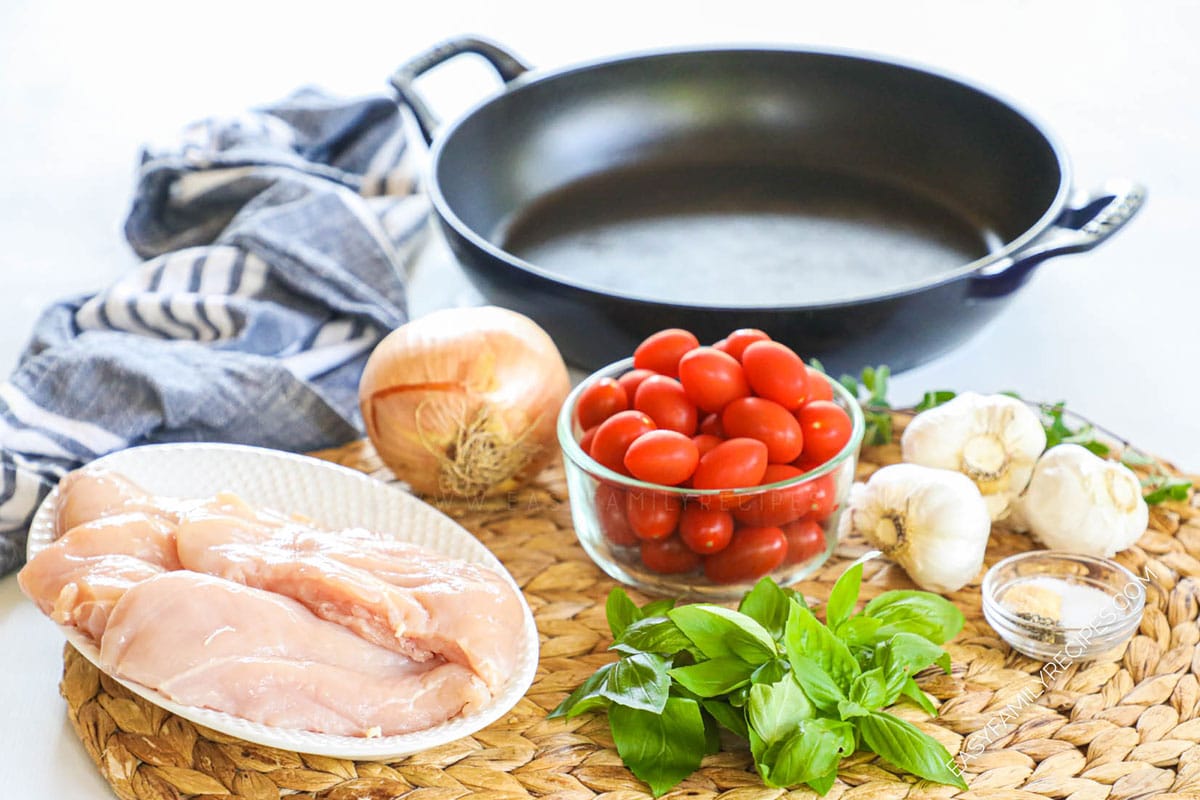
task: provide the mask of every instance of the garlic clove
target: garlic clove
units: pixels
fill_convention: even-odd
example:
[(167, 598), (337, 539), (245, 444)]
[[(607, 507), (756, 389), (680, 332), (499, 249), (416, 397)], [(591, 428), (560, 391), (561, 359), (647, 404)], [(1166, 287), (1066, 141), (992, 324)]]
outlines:
[(960, 472), (973, 481), (984, 499), (991, 519), (1000, 520), (1008, 516), (1013, 502), (1028, 484), (1037, 458), (1045, 448), (1045, 432), (1035, 413), (1025, 403), (1005, 395), (982, 396), (968, 391), (941, 405), (923, 412), (908, 424), (901, 441), (903, 459), (908, 463)]
[(958, 590), (980, 572), (990, 530), (990, 517), (982, 497), (973, 483), (961, 473), (909, 464), (897, 464), (882, 468), (873, 474), (866, 484), (856, 484), (851, 490), (847, 511), (842, 518), (843, 531), (857, 533), (903, 567), (912, 579), (924, 589), (945, 593)]
[(1047, 548), (1107, 558), (1135, 543), (1146, 530), (1149, 514), (1137, 476), (1124, 465), (1104, 459), (1076, 444), (1062, 444), (1048, 450), (1037, 463), (1028, 488), (1018, 503), (1018, 512), (1032, 534)]

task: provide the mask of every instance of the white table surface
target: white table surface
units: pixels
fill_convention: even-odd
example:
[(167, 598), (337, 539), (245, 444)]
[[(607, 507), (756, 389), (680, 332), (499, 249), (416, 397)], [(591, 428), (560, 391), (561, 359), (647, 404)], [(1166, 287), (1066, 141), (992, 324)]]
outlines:
[[(493, 2), (394, 3), (210, 2), (195, 3), (4, 0), (0, 8), (0, 371), (11, 368), (40, 307), (56, 296), (98, 288), (133, 262), (119, 232), (139, 143), (164, 136), (194, 117), (239, 110), (309, 83), (352, 94), (382, 91), (389, 71), (407, 56), (441, 38), (470, 30), (497, 38), (537, 65), (550, 66), (617, 52), (684, 43), (777, 42), (847, 47), (896, 55), (960, 73), (1015, 99), (1050, 125), (1071, 152), (1081, 188), (1118, 176), (1137, 178), (1150, 187), (1149, 205), (1132, 226), (1094, 253), (1047, 262), (1001, 317), (961, 350), (894, 380), (893, 397), (910, 401), (927, 388), (1019, 389), (1029, 397), (1064, 400), (1144, 446), (1200, 469), (1200, 372), (1196, 368), (1195, 296), (1200, 288), (1194, 247), (1200, 216), (1200, 58), (1194, 39), (1200, 28), (1200, 4), (1184, 0), (1041, 2), (1034, 0), (921, 0), (862, 2), (608, 2), (601, 4)], [(108, 797), (108, 791), (67, 726), (58, 689), (61, 637), (21, 596), (13, 577), (0, 580), (0, 769), (8, 797)], [(428, 79), (426, 88), (449, 114), (495, 84), (482, 66), (457, 64)], [(414, 312), (470, 296), (462, 277), (440, 267), (416, 275)]]

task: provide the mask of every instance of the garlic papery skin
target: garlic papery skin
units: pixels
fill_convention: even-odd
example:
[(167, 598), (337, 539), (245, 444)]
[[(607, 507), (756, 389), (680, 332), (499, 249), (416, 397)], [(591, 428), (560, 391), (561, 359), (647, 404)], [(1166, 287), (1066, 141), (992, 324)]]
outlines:
[(1028, 485), (1036, 460), (1046, 447), (1046, 434), (1036, 414), (1027, 404), (1008, 396), (964, 393), (941, 405), (923, 412), (911, 421), (905, 430), (901, 442), (903, 460), (910, 463), (961, 472), (973, 481), (986, 502), (991, 519), (1000, 520), (1007, 516), (1012, 503)]
[(842, 517), (842, 533), (856, 532), (904, 568), (913, 581), (923, 589), (943, 593), (957, 591), (978, 575), (982, 567), (991, 524), (986, 504), (975, 485), (961, 473), (910, 464), (896, 464), (880, 468), (866, 483), (853, 486), (847, 508)]
[(1124, 465), (1104, 459), (1077, 444), (1060, 444), (1047, 451), (1038, 461), (1028, 488), (1018, 502), (1018, 515), (1031, 533), (1047, 548), (1081, 554), (1108, 558), (1134, 544), (1147, 529), (1149, 513), (1138, 477)]

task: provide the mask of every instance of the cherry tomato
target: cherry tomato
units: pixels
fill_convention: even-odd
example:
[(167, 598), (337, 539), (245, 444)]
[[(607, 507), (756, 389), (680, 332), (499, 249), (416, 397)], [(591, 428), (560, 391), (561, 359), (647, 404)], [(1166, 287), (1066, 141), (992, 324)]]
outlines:
[(778, 403), (788, 410), (795, 410), (807, 400), (808, 384), (807, 368), (796, 353), (784, 345), (771, 341), (759, 341), (747, 346), (742, 355), (742, 364), (748, 381), (755, 394)]
[(748, 437), (762, 442), (767, 446), (769, 462), (783, 464), (793, 461), (801, 454), (804, 442), (800, 423), (794, 415), (782, 406), (770, 400), (756, 397), (743, 397), (730, 402), (721, 413), (722, 428), (728, 437)]
[(692, 475), (700, 458), (697, 446), (689, 437), (675, 431), (662, 429), (648, 432), (637, 438), (630, 446), (624, 456), (625, 467), (635, 477), (645, 482), (667, 485), (677, 485)]
[(718, 413), (712, 413), (707, 415), (701, 422), (699, 429), (701, 434), (713, 436), (724, 439), (724, 432), (721, 426), (720, 417)]
[(723, 338), (713, 343), (712, 347), (723, 352), (727, 352), (727, 339)]
[(656, 374), (644, 380), (637, 389), (634, 400), (634, 408), (647, 414), (656, 423), (657, 427), (675, 431), (690, 436), (696, 432), (698, 413), (696, 407), (689, 401), (680, 382), (675, 379)]
[[(792, 486), (754, 495), (745, 501), (733, 512), (736, 519), (743, 524), (756, 527), (771, 526), (779, 526), (799, 518), (811, 510), (812, 498), (812, 482), (806, 481)], [(787, 465), (769, 464), (759, 484), (775, 483), (797, 477), (803, 474), (797, 468)]]
[(623, 489), (609, 484), (599, 484), (596, 488), (594, 498), (596, 514), (602, 534), (614, 545), (624, 547), (637, 545), (639, 541), (629, 523), (626, 512), (626, 497)]
[(823, 463), (837, 455), (851, 438), (852, 424), (850, 417), (841, 407), (830, 401), (817, 400), (809, 402), (795, 414), (803, 432), (804, 452), (809, 459)]
[(585, 453), (590, 453), (591, 445), (598, 427), (598, 426), (587, 429), (579, 439), (579, 444)]
[(688, 504), (682, 512), (679, 523), (679, 535), (683, 542), (694, 552), (705, 555), (718, 552), (728, 545), (732, 537), (734, 526), (733, 516), (727, 511), (715, 509), (710, 510)]
[(734, 399), (750, 396), (750, 388), (741, 366), (734, 357), (714, 348), (702, 347), (686, 353), (680, 361), (678, 367), (680, 380), (689, 400), (704, 411), (718, 412)]
[(643, 434), (656, 428), (653, 420), (647, 415), (639, 411), (628, 410), (617, 413), (599, 425), (592, 440), (589, 454), (602, 465), (623, 474), (628, 474), (623, 463), (625, 453), (634, 440)]
[(768, 462), (766, 445), (756, 439), (744, 438), (733, 438), (720, 443), (701, 458), (693, 476), (693, 486), (697, 489), (734, 489), (757, 485), (764, 475)]
[(692, 441), (696, 445), (698, 452), (701, 457), (719, 444), (724, 440), (719, 436), (702, 433), (692, 437)]
[(631, 527), (639, 539), (660, 539), (671, 535), (677, 526), (681, 512), (681, 501), (677, 496), (658, 492), (634, 490), (628, 490), (626, 500), (626, 513)]
[(647, 369), (673, 378), (678, 376), (678, 364), (684, 354), (700, 346), (697, 338), (687, 330), (672, 328), (660, 331), (648, 337), (636, 349), (634, 355), (634, 368)]
[(580, 425), (585, 428), (592, 428), (618, 412), (629, 408), (629, 400), (624, 389), (616, 380), (607, 377), (598, 379), (585, 388), (580, 395), (576, 405), (576, 413)]
[(787, 554), (787, 541), (783, 531), (776, 527), (749, 527), (737, 530), (728, 545), (721, 551), (705, 558), (705, 574), (712, 581), (718, 583), (738, 583), (754, 581), (768, 574), (781, 565)]
[(723, 350), (736, 359), (740, 360), (745, 350), (750, 344), (760, 341), (770, 341), (769, 335), (758, 329), (744, 328), (733, 331), (725, 340), (726, 344)]
[(834, 475), (828, 474), (809, 482), (811, 486), (811, 492), (808, 516), (818, 522), (822, 522), (828, 518), (837, 507), (836, 486), (836, 480)]
[(825, 461), (819, 461), (808, 456), (802, 452), (801, 456), (791, 464), (802, 472), (808, 472), (822, 465)]
[(641, 382), (657, 373), (647, 369), (635, 369), (626, 373), (617, 379), (617, 381), (625, 391), (628, 399), (631, 403), (635, 395), (637, 389)]
[(788, 565), (800, 563), (809, 559), (824, 551), (826, 545), (824, 532), (820, 524), (810, 518), (803, 518), (789, 523), (783, 526), (782, 530), (787, 541), (787, 552), (784, 563)]
[(650, 570), (663, 574), (675, 574), (691, 572), (700, 566), (701, 556), (692, 551), (676, 536), (663, 539), (642, 541), (641, 546), (641, 558), (644, 565)]
[(824, 373), (810, 366), (806, 366), (808, 377), (808, 391), (807, 402), (818, 401), (816, 400), (832, 401), (834, 396), (832, 386)]

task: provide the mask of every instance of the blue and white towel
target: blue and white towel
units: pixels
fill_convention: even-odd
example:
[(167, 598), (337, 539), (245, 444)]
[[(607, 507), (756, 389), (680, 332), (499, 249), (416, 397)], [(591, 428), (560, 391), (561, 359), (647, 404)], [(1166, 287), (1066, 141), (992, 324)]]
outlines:
[(172, 147), (144, 153), (126, 235), (135, 252), (147, 260), (100, 293), (62, 300), (44, 311), (14, 374), (0, 388), (0, 576), (22, 564), (29, 517), (63, 473), (106, 453), (139, 444), (180, 441), (223, 441), (300, 451), (338, 445), (358, 436), (357, 382), (373, 344), (406, 319), (405, 268), (426, 231), (427, 205), (416, 189), (414, 161), (395, 102), (382, 97), (347, 102), (307, 89), (276, 105), (230, 119), (209, 119), (189, 127)]

